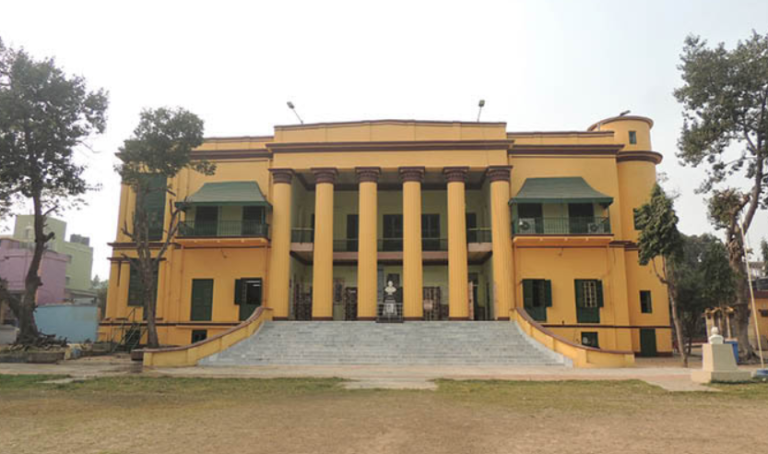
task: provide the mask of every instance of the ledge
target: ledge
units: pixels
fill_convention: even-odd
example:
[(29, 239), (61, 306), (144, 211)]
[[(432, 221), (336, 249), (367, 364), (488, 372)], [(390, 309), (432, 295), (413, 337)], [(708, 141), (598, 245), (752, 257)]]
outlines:
[(545, 328), (529, 316), (526, 311), (519, 307), (510, 311), (511, 318), (517, 321), (518, 325), (527, 335), (548, 348), (572, 360), (574, 367), (585, 368), (612, 368), (631, 367), (635, 362), (634, 352), (627, 351), (599, 349), (578, 344), (559, 336)]

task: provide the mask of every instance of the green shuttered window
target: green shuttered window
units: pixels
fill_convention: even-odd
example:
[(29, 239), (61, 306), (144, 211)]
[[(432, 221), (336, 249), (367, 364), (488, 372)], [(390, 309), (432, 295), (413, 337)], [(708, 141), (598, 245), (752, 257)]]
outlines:
[(640, 295), (641, 313), (652, 313), (652, 305), (651, 292), (646, 290), (640, 290)]
[(210, 321), (212, 317), (213, 291), (213, 279), (193, 279), (192, 284), (191, 311), (190, 321)]
[[(135, 306), (140, 307), (144, 305), (141, 299), (142, 284), (137, 267), (131, 264), (130, 269), (128, 287), (128, 306)], [(155, 267), (154, 274), (154, 292), (155, 300), (157, 297), (157, 291), (158, 271)]]
[(149, 241), (157, 241), (162, 239), (164, 223), (167, 183), (165, 176), (159, 175), (150, 176), (149, 186), (151, 191), (146, 195), (144, 202), (144, 206), (148, 216), (149, 228)]
[(603, 306), (604, 302), (602, 281), (598, 280), (575, 280), (575, 297), (577, 312), (577, 323), (600, 323), (600, 310)]
[(546, 321), (547, 316), (547, 312), (546, 308), (552, 306), (552, 289), (550, 280), (538, 279), (527, 279), (523, 281), (524, 307), (530, 316), (537, 321)]

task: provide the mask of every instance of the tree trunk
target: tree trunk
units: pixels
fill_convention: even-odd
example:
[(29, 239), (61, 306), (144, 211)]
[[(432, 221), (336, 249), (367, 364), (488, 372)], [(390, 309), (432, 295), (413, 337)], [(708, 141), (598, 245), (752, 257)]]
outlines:
[(734, 318), (735, 332), (739, 347), (739, 359), (746, 361), (755, 356), (749, 341), (750, 318), (751, 314), (750, 307), (750, 296), (749, 286), (745, 272), (742, 255), (743, 247), (740, 238), (736, 237), (733, 242), (737, 243), (728, 248), (729, 256), (729, 262), (736, 276), (737, 293), (736, 291), (737, 301), (732, 306), (734, 310)]
[[(667, 286), (671, 312), (679, 352), (681, 353), (683, 367), (688, 368), (688, 355), (683, 338), (682, 326), (678, 312), (676, 297), (676, 290), (674, 285), (667, 276)], [(670, 276), (667, 273), (666, 264), (665, 262), (664, 267), (665, 275)]]
[(36, 300), (37, 290), (42, 284), (39, 274), (39, 270), (46, 244), (53, 236), (53, 234), (46, 234), (44, 230), (45, 224), (45, 216), (42, 211), (41, 195), (37, 194), (33, 197), (34, 217), (34, 227), (35, 237), (33, 253), (25, 279), (25, 290), (20, 304), (14, 312), (19, 324), (20, 331), (16, 343), (24, 345), (34, 345), (40, 336), (34, 317), (34, 312), (36, 308)]

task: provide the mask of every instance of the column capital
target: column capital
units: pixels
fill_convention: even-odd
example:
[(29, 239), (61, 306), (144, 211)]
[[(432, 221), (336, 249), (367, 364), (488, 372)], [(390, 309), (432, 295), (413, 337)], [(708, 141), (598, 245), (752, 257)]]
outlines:
[(312, 173), (313, 172), (315, 180), (315, 184), (328, 183), (335, 184), (338, 173), (336, 168), (328, 167), (330, 168), (311, 168)]
[(467, 174), (469, 169), (468, 167), (444, 167), (443, 172), (444, 176), (447, 183), (456, 182), (460, 182), (465, 183), (467, 178)]
[(381, 169), (378, 167), (355, 167), (358, 183), (368, 182), (372, 182), (377, 183), (381, 172)]
[(503, 181), (509, 182), (512, 166), (508, 165), (499, 165), (495, 166), (489, 166), (486, 171), (486, 175), (489, 179), (490, 182)]
[(400, 167), (399, 172), (402, 182), (417, 182), (421, 183), (423, 180), (425, 171), (425, 167)]
[(269, 170), (272, 175), (274, 183), (282, 183), (291, 184), (294, 173), (293, 169), (287, 168), (271, 168)]

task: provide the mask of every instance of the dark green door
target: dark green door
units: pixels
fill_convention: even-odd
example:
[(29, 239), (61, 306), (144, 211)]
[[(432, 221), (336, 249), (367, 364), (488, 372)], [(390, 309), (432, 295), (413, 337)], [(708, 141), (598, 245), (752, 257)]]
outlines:
[(598, 280), (575, 280), (575, 295), (577, 314), (577, 323), (600, 323), (600, 310), (603, 306), (603, 293), (602, 282)]
[(190, 321), (210, 321), (212, 316), (213, 286), (213, 279), (193, 279), (192, 284), (191, 312)]
[(655, 329), (640, 329), (640, 345), (641, 349), (640, 356), (645, 357), (652, 357), (657, 355), (656, 338)]
[(248, 278), (246, 279), (237, 279), (235, 282), (235, 303), (239, 305), (239, 321), (247, 320), (262, 303), (262, 278)]
[(216, 236), (218, 233), (218, 222), (219, 208), (215, 206), (197, 206), (195, 214), (195, 221), (194, 230), (195, 236)]
[(588, 229), (589, 225), (594, 222), (594, 208), (593, 204), (585, 203), (573, 203), (568, 205), (569, 219), (569, 234), (584, 234), (589, 233)]
[(439, 214), (422, 214), (422, 248), (426, 251), (435, 251), (440, 250), (440, 218)]
[(358, 251), (359, 225), (359, 219), (357, 214), (348, 214), (347, 216), (346, 231), (347, 237), (346, 247), (345, 249), (350, 252), (354, 252)]

